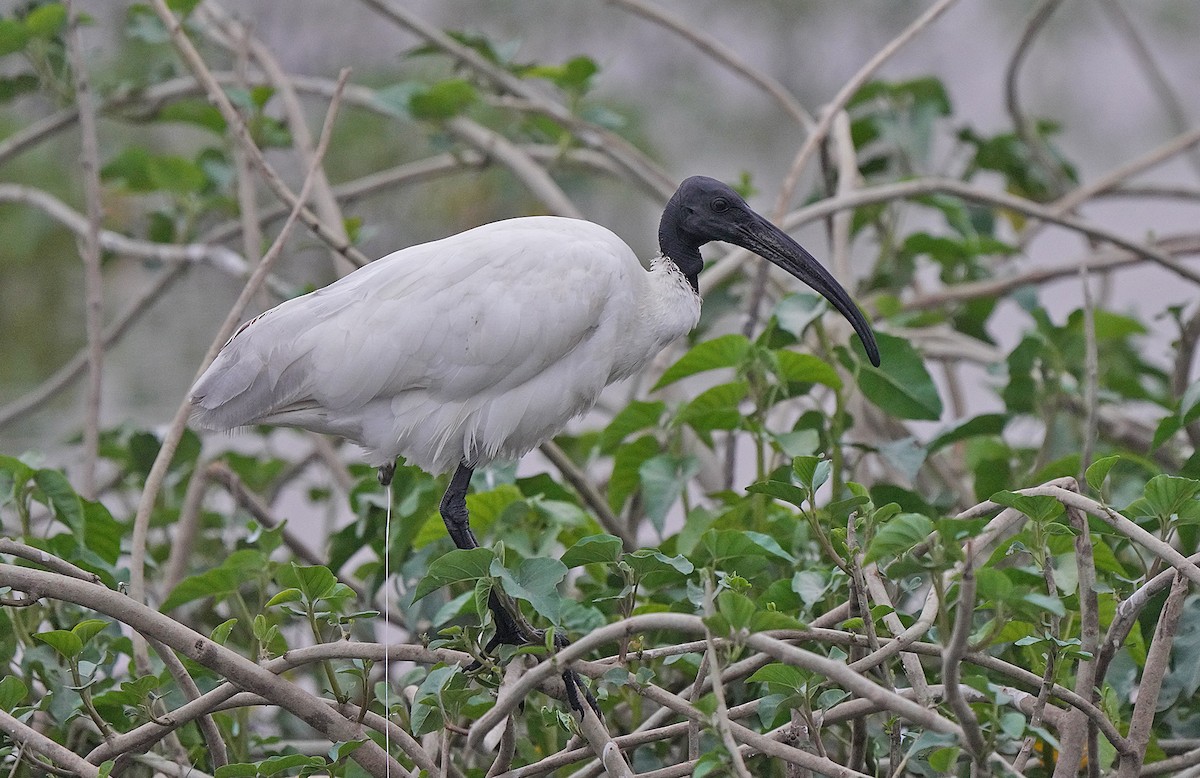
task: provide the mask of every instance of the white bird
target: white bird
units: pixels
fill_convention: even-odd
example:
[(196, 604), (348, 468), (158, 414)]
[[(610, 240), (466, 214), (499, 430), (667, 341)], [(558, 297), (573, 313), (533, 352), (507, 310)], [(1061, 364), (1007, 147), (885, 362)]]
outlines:
[[(501, 459), (516, 459), (552, 437), (572, 419), (591, 409), (606, 385), (635, 374), (668, 344), (695, 328), (700, 316), (698, 275), (704, 265), (699, 248), (710, 241), (728, 241), (757, 253), (821, 293), (852, 323), (874, 365), (880, 362), (871, 327), (843, 287), (801, 246), (753, 210), (729, 187), (707, 176), (687, 178), (666, 205), (659, 227), (660, 253), (645, 271), (632, 250), (610, 230), (583, 220), (546, 216), (508, 219), (390, 254), (321, 289), (283, 303), (242, 325), (191, 389), (194, 423), (203, 428), (222, 430), (253, 424), (283, 425), (341, 436), (360, 444), (386, 484), (398, 456), (434, 475), (456, 469), (440, 508), (452, 539), (461, 549), (479, 546), (468, 526), (465, 498), (473, 468)], [(536, 638), (521, 618), (506, 613), (493, 597), (498, 642), (522, 643)]]

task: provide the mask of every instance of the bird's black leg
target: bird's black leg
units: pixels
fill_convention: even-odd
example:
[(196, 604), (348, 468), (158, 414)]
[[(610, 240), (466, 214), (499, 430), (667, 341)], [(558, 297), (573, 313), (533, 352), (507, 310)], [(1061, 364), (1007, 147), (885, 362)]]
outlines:
[(469, 526), (468, 513), (466, 505), (466, 496), (474, 468), (462, 462), (456, 470), (440, 503), (440, 513), (451, 538), (458, 549), (469, 549), (478, 548), (479, 544)]
[[(441, 501), (439, 510), (451, 539), (460, 550), (478, 548), (479, 544), (470, 527), (466, 498), (474, 468), (464, 462), (457, 468)], [(489, 603), (496, 625), (496, 632), (484, 649), (490, 652), (500, 644), (521, 645), (540, 645), (545, 639), (544, 631), (533, 628), (521, 614), (515, 602), (498, 590), (494, 589), (489, 595)], [(583, 708), (576, 690), (582, 690), (587, 703), (599, 714), (598, 703), (573, 670), (567, 670), (563, 675), (569, 704), (573, 710), (583, 716)], [(556, 634), (556, 647), (560, 649), (568, 645), (568, 640)]]

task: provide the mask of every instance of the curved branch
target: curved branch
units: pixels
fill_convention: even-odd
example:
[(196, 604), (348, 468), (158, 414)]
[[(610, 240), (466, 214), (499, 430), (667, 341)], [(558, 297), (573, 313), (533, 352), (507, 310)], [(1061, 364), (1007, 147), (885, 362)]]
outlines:
[[(97, 611), (157, 640), (245, 689), (262, 695), (335, 741), (357, 740), (366, 737), (360, 725), (332, 711), (315, 696), (229, 649), (129, 597), (100, 586), (47, 572), (0, 563), (0, 584), (37, 597), (67, 601)], [(385, 778), (390, 769), (403, 769), (371, 741), (366, 741), (351, 755), (362, 767), (377, 778)]]

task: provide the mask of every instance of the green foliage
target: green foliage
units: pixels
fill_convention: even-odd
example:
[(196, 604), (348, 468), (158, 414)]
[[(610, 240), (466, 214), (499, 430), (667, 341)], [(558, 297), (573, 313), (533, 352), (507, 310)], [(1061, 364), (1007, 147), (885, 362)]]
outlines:
[[(1200, 458), (1191, 442), (1200, 419), (1200, 381), (1177, 394), (1176, 377), (1145, 348), (1149, 319), (1102, 309), (1048, 314), (1032, 285), (999, 294), (968, 294), (1020, 271), (1022, 214), (936, 191), (852, 210), (855, 260), (870, 259), (856, 296), (877, 326), (882, 365), (874, 368), (816, 293), (784, 294), (741, 334), (755, 279), (745, 272), (711, 290), (697, 334), (664, 366), (556, 441), (596, 489), (588, 490), (537, 460), (479, 468), (466, 503), (481, 548), (454, 549), (437, 511), (446, 482), (401, 461), (386, 493), (368, 466), (320, 479), (288, 434), (256, 429), (234, 450), (185, 432), (151, 510), (145, 541), (148, 599), (159, 611), (250, 663), (290, 663), (313, 645), (326, 657), (278, 676), (343, 711), (362, 704), (414, 736), (455, 737), (496, 704), (506, 668), (524, 652), (544, 661), (559, 636), (573, 638), (628, 617), (682, 614), (700, 618), (708, 636), (653, 626), (614, 638), (605, 672), (589, 686), (610, 722), (642, 724), (649, 687), (698, 690), (697, 675), (750, 658), (749, 635), (766, 632), (833, 661), (855, 662), (915, 623), (928, 596), (940, 606), (920, 637), (922, 651), (944, 650), (956, 608), (972, 608), (963, 682), (987, 748), (1011, 756), (1029, 737), (1044, 771), (1060, 745), (1013, 704), (1014, 667), (1074, 688), (1080, 662), (1099, 658), (1085, 642), (1085, 601), (1095, 596), (1100, 634), (1117, 624), (1132, 594), (1168, 567), (1147, 545), (1114, 528), (1110, 509), (1187, 552), (1200, 542)], [(601, 97), (602, 66), (582, 54), (559, 62), (517, 62), (519, 46), (453, 30), (450, 39), (554, 101), (566, 114), (538, 110), (436, 46), (420, 46), (356, 93), (348, 123), (376, 121), (404, 140), (404, 163), (426, 152), (439, 163), (479, 156), (452, 133), (455, 117), (468, 117), (531, 155), (573, 196), (592, 192), (591, 154), (619, 127), (635, 147), (640, 123)], [(155, 10), (137, 3), (126, 8), (123, 44), (140, 54), (120, 88), (102, 82), (105, 109), (101, 172), (107, 229), (161, 244), (204, 242), (240, 216), (234, 151), (221, 113), (193, 91), (144, 103), (139, 97), (183, 73)], [(118, 616), (78, 606), (48, 590), (24, 593), (0, 588), (0, 709), (82, 750), (116, 734), (168, 720), (186, 697), (160, 655), (143, 667)], [(987, 135), (963, 125), (938, 78), (866, 83), (847, 105), (859, 172), (871, 184), (900, 183), (931, 172), (963, 182), (997, 176), (1008, 193), (1052, 203), (1077, 176), (1049, 121)], [(4, 556), (6, 566), (45, 568), (50, 555), (115, 594), (131, 581), (132, 519), (162, 441), (157, 433), (128, 426), (102, 430), (99, 453), (108, 484), (101, 500), (84, 499), (68, 475), (33, 456), (0, 456), (0, 527), (28, 548)], [(231, 762), (217, 767), (197, 726), (174, 730), (192, 762), (220, 778), (315, 774), (362, 778), (354, 756), (365, 741), (331, 743), (325, 755), (293, 752), (294, 721), (268, 705), (213, 713)], [(840, 759), (854, 735), (842, 718), (824, 718), (851, 695), (792, 657), (757, 658), (754, 672), (725, 678), (726, 707), (754, 704), (754, 715), (739, 721), (762, 732), (821, 720), (811, 734)], [(62, 49), (67, 7), (46, 1), (0, 19), (0, 104), (34, 92), (56, 107), (75, 99)], [(898, 753), (914, 775), (966, 775), (972, 769), (963, 743), (886, 712), (867, 714), (867, 768), (890, 776)], [(1195, 596), (1185, 601), (1154, 724), (1155, 739), (1194, 737), (1200, 712), (1200, 616)], [(1096, 691), (1099, 705), (1120, 731), (1127, 730), (1165, 596), (1146, 597)], [(573, 744), (578, 724), (557, 702), (534, 691), (514, 718), (514, 767), (523, 768)], [(294, 140), (277, 87), (252, 81), (224, 88), (262, 149), (290, 149)], [(503, 597), (546, 633), (545, 646), (485, 648), (496, 630), (488, 601)], [(718, 698), (697, 694), (702, 750), (692, 775), (727, 775), (732, 760), (716, 730)], [(477, 222), (487, 200), (515, 213), (545, 210), (482, 173), (455, 218)], [(1090, 430), (1085, 409), (1092, 381), (1101, 412), (1134, 408), (1156, 424), (1149, 447), (1102, 424)], [(984, 403), (955, 396), (957, 360), (929, 346), (945, 343), (989, 357)], [(1080, 523), (1049, 488), (1030, 495), (1025, 488), (1080, 474), (1097, 509)], [(381, 682), (377, 655), (356, 649), (408, 635), (406, 665)], [(637, 749), (638, 773), (672, 768), (689, 749), (664, 744)], [(382, 225), (366, 208), (344, 220), (354, 242), (371, 240)], [(182, 662), (204, 694), (229, 680), (207, 663)], [(1001, 303), (1021, 309), (1021, 331), (999, 336), (992, 317)], [(906, 667), (891, 656), (865, 674), (906, 686)], [(489, 768), (456, 743), (448, 748), (466, 776)], [(1022, 514), (1004, 533), (979, 540), (1004, 507)], [(0, 745), (0, 767), (22, 778), (34, 770)], [(832, 633), (799, 629), (848, 603)], [(964, 294), (935, 305), (921, 300), (934, 281)], [(359, 164), (382, 168), (357, 134), (351, 150)], [(754, 773), (783, 775), (783, 767), (752, 756)], [(929, 684), (940, 685), (940, 661), (922, 663)], [(1084, 590), (1085, 539), (1097, 580)], [(860, 583), (879, 573), (890, 601)], [(969, 553), (976, 598), (964, 601)], [(198, 3), (177, 0), (170, 7), (186, 18)], [(752, 198), (756, 183), (745, 173), (736, 186)], [(1187, 316), (1168, 311), (1184, 334)]]

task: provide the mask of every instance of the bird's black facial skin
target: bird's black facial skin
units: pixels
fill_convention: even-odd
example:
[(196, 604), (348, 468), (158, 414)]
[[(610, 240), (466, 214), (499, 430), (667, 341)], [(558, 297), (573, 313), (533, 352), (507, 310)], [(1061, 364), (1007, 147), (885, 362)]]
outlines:
[(713, 178), (695, 176), (685, 180), (667, 204), (660, 222), (659, 239), (661, 253), (674, 262), (698, 291), (698, 273), (704, 267), (699, 247), (711, 241), (729, 242), (747, 249), (782, 268), (824, 296), (854, 327), (873, 365), (879, 366), (879, 353), (872, 329), (847, 292), (812, 255), (776, 226), (752, 210), (734, 190)]

